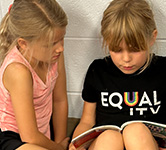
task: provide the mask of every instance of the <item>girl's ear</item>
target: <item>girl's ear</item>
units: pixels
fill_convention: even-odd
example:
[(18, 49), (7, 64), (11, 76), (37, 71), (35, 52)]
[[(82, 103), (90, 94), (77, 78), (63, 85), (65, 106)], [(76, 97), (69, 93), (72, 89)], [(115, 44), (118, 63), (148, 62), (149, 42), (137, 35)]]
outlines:
[(17, 41), (19, 47), (23, 50), (25, 50), (27, 48), (28, 44), (28, 42), (22, 38), (19, 38)]
[(158, 33), (156, 29), (155, 29), (152, 34), (152, 37), (150, 42), (150, 46), (151, 46), (155, 43), (157, 36)]

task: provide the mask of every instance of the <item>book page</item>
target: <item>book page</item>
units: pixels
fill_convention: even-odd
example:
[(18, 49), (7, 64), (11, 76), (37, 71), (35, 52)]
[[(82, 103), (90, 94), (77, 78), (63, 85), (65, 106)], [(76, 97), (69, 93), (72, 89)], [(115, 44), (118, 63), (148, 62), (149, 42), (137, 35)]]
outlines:
[(121, 126), (122, 129), (126, 128), (124, 127), (132, 123), (138, 123), (136, 122), (144, 123), (149, 129), (152, 133), (153, 135), (154, 136), (162, 138), (166, 138), (166, 125), (164, 124), (153, 122), (141, 120), (137, 120), (133, 121), (129, 121), (125, 123)]

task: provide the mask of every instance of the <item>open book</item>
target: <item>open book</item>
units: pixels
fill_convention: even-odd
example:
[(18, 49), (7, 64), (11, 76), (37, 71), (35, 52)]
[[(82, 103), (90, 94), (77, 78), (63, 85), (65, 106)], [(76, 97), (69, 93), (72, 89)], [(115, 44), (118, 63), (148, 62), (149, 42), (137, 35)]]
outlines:
[(90, 145), (95, 139), (98, 136), (103, 132), (106, 130), (115, 130), (121, 132), (124, 128), (126, 126), (129, 124), (139, 122), (144, 123), (149, 129), (153, 135), (157, 140), (159, 144), (160, 147), (166, 148), (166, 125), (164, 124), (157, 123), (148, 121), (136, 120), (138, 121), (130, 121), (126, 122), (120, 127), (119, 127), (115, 125), (105, 125), (96, 127), (89, 130), (83, 133), (76, 137), (71, 141), (77, 150), (81, 150), (81, 149), (85, 148), (85, 149), (89, 147)]

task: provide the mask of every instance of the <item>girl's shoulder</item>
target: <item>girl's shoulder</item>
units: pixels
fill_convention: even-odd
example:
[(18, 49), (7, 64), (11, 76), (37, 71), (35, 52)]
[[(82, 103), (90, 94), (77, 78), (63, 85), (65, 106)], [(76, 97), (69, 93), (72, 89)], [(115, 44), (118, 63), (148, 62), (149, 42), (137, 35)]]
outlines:
[(16, 62), (22, 64), (23, 64), (28, 67), (31, 65), (28, 63), (28, 62), (19, 51), (16, 46), (15, 48), (14, 46), (14, 48), (10, 50), (10, 51), (5, 58), (3, 62), (2, 67), (5, 67), (12, 63)]
[(7, 71), (12, 74), (17, 73), (15, 74), (20, 74), (26, 72), (30, 72), (28, 68), (23, 64), (19, 62), (12, 62), (9, 64), (8, 65), (5, 70), (7, 73)]
[(103, 58), (92, 60), (94, 61), (90, 64), (89, 69), (90, 70), (95, 70), (93, 69), (98, 70), (103, 70), (108, 68), (108, 65), (109, 67), (112, 63), (111, 57), (109, 56)]
[(27, 63), (23, 57), (18, 51), (16, 47), (12, 49), (8, 54), (4, 60), (2, 65), (0, 69), (1, 73), (0, 71), (0, 75), (3, 81), (4, 79), (6, 82), (7, 83), (19, 80), (24, 79), (25, 79), (24, 77), (28, 75), (30, 78), (31, 76), (29, 68), (28, 70), (29, 66), (28, 67)]
[(17, 84), (17, 85), (19, 84), (20, 86), (26, 82), (24, 81), (28, 80), (29, 83), (32, 83), (32, 79), (31, 74), (29, 70), (26, 66), (22, 64), (17, 62), (12, 62), (14, 63), (9, 64), (6, 68), (4, 72), (3, 78), (4, 86), (7, 88), (5, 89), (10, 89), (12, 86)]
[(152, 59), (152, 63), (153, 65), (158, 66), (166, 64), (166, 57), (164, 56), (154, 55)]

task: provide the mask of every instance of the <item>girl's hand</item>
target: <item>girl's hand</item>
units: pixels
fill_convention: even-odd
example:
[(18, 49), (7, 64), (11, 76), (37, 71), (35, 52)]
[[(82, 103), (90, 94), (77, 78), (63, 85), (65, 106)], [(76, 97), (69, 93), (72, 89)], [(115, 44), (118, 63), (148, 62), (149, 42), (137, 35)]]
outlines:
[(159, 148), (159, 150), (166, 150), (166, 148)]
[(57, 150), (67, 150), (68, 149), (69, 141), (70, 138), (68, 137), (64, 139), (64, 140), (57, 144), (56, 148), (54, 149)]
[[(76, 150), (75, 146), (71, 143), (70, 142), (69, 149), (70, 150)], [(87, 150), (84, 148), (79, 148), (79, 150)]]
[(70, 143), (69, 146), (69, 150), (76, 150), (75, 145), (74, 147), (73, 143)]

